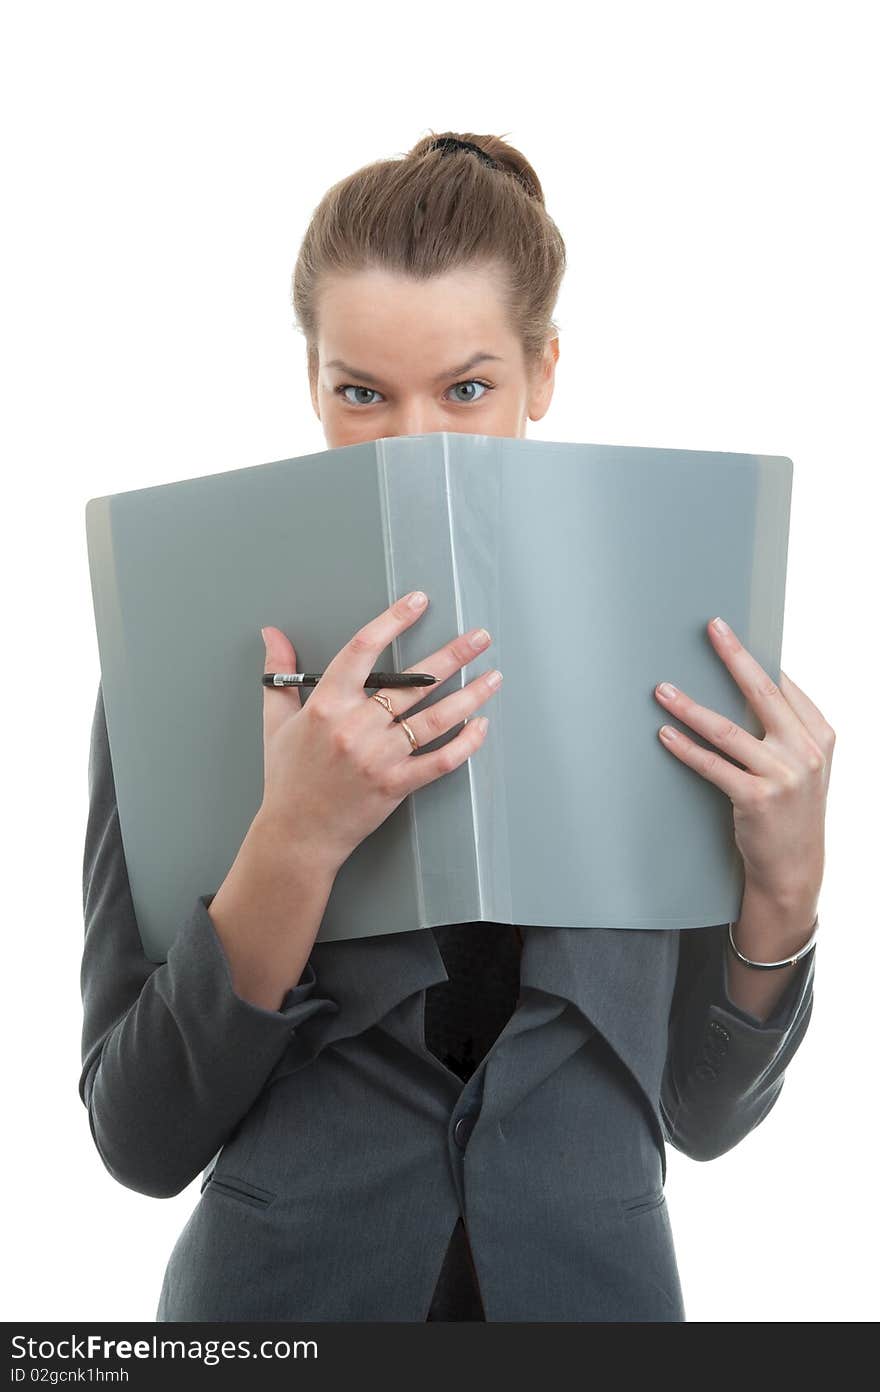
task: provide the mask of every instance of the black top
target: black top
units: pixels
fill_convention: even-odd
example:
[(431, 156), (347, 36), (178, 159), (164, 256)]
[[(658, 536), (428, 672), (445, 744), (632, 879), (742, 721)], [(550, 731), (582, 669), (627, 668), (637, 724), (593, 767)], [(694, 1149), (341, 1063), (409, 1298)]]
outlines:
[[(516, 926), (479, 922), (438, 927), (433, 930), (449, 979), (425, 989), (425, 1040), (428, 1050), (465, 1083), (493, 1045), (516, 1007), (520, 984), (520, 943)], [(463, 1220), (459, 1218), (451, 1238), (426, 1320), (486, 1320)]]

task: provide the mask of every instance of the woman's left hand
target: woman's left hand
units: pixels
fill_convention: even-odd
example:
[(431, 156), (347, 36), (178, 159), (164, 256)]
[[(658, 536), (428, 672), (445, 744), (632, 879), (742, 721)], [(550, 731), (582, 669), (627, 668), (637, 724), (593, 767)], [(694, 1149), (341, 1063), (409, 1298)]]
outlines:
[(770, 901), (785, 903), (817, 899), (824, 872), (824, 820), (836, 734), (810, 699), (781, 671), (778, 687), (730, 630), (718, 632), (714, 621), (707, 625), (713, 646), (746, 697), (766, 732), (759, 740), (719, 713), (698, 704), (681, 691), (669, 698), (658, 686), (654, 695), (665, 709), (744, 767), (746, 772), (712, 750), (706, 750), (675, 729), (673, 738), (666, 738), (667, 725), (660, 730), (661, 741), (677, 758), (724, 791), (733, 802), (736, 843), (744, 861), (746, 884)]

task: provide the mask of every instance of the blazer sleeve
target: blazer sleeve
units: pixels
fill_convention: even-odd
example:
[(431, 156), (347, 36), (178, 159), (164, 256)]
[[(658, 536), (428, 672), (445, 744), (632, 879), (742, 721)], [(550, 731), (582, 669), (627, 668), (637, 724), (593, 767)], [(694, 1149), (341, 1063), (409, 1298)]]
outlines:
[(207, 910), (214, 894), (201, 894), (180, 926), (164, 962), (157, 964), (145, 956), (136, 920), (122, 842), (101, 685), (92, 724), (88, 772), (89, 800), (83, 863), (84, 947), (81, 969), (83, 1017), (79, 1094), (87, 1109), (93, 1141), (108, 1172), (124, 1186), (153, 1197), (170, 1197), (182, 1191), (210, 1161), (257, 1099), (267, 1079), (301, 1023), (321, 1011), (336, 1011), (336, 1003), (321, 995), (311, 960), (276, 1012), (247, 1001), (234, 992), (229, 963)]
[(797, 965), (784, 992), (770, 1016), (764, 1022), (737, 1006), (729, 997), (727, 924), (705, 929), (679, 931), (679, 963), (670, 1014), (669, 1043), (661, 1087), (660, 1110), (667, 1141), (694, 1160), (711, 1160), (733, 1148), (765, 1118), (779, 1097), (788, 1066), (804, 1038), (812, 1012), (816, 946)]

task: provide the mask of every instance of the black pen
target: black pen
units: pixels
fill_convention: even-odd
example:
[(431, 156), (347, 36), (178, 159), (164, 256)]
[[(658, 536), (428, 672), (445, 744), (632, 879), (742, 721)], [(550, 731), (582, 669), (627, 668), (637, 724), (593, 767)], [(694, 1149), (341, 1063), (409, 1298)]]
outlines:
[[(371, 672), (363, 685), (368, 688), (426, 686), (436, 683), (437, 678), (429, 673), (409, 673)], [(312, 686), (317, 684), (323, 673), (264, 673), (262, 677), (262, 685), (270, 687)]]

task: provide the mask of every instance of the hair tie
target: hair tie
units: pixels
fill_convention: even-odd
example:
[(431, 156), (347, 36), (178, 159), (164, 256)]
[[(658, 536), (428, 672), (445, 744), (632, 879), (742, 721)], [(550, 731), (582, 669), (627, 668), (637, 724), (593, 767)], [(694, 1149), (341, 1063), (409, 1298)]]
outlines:
[(441, 149), (443, 153), (448, 153), (456, 149), (463, 149), (473, 152), (485, 163), (490, 167), (495, 168), (499, 167), (496, 161), (485, 151), (475, 144), (450, 137), (442, 137), (434, 141), (430, 149)]

